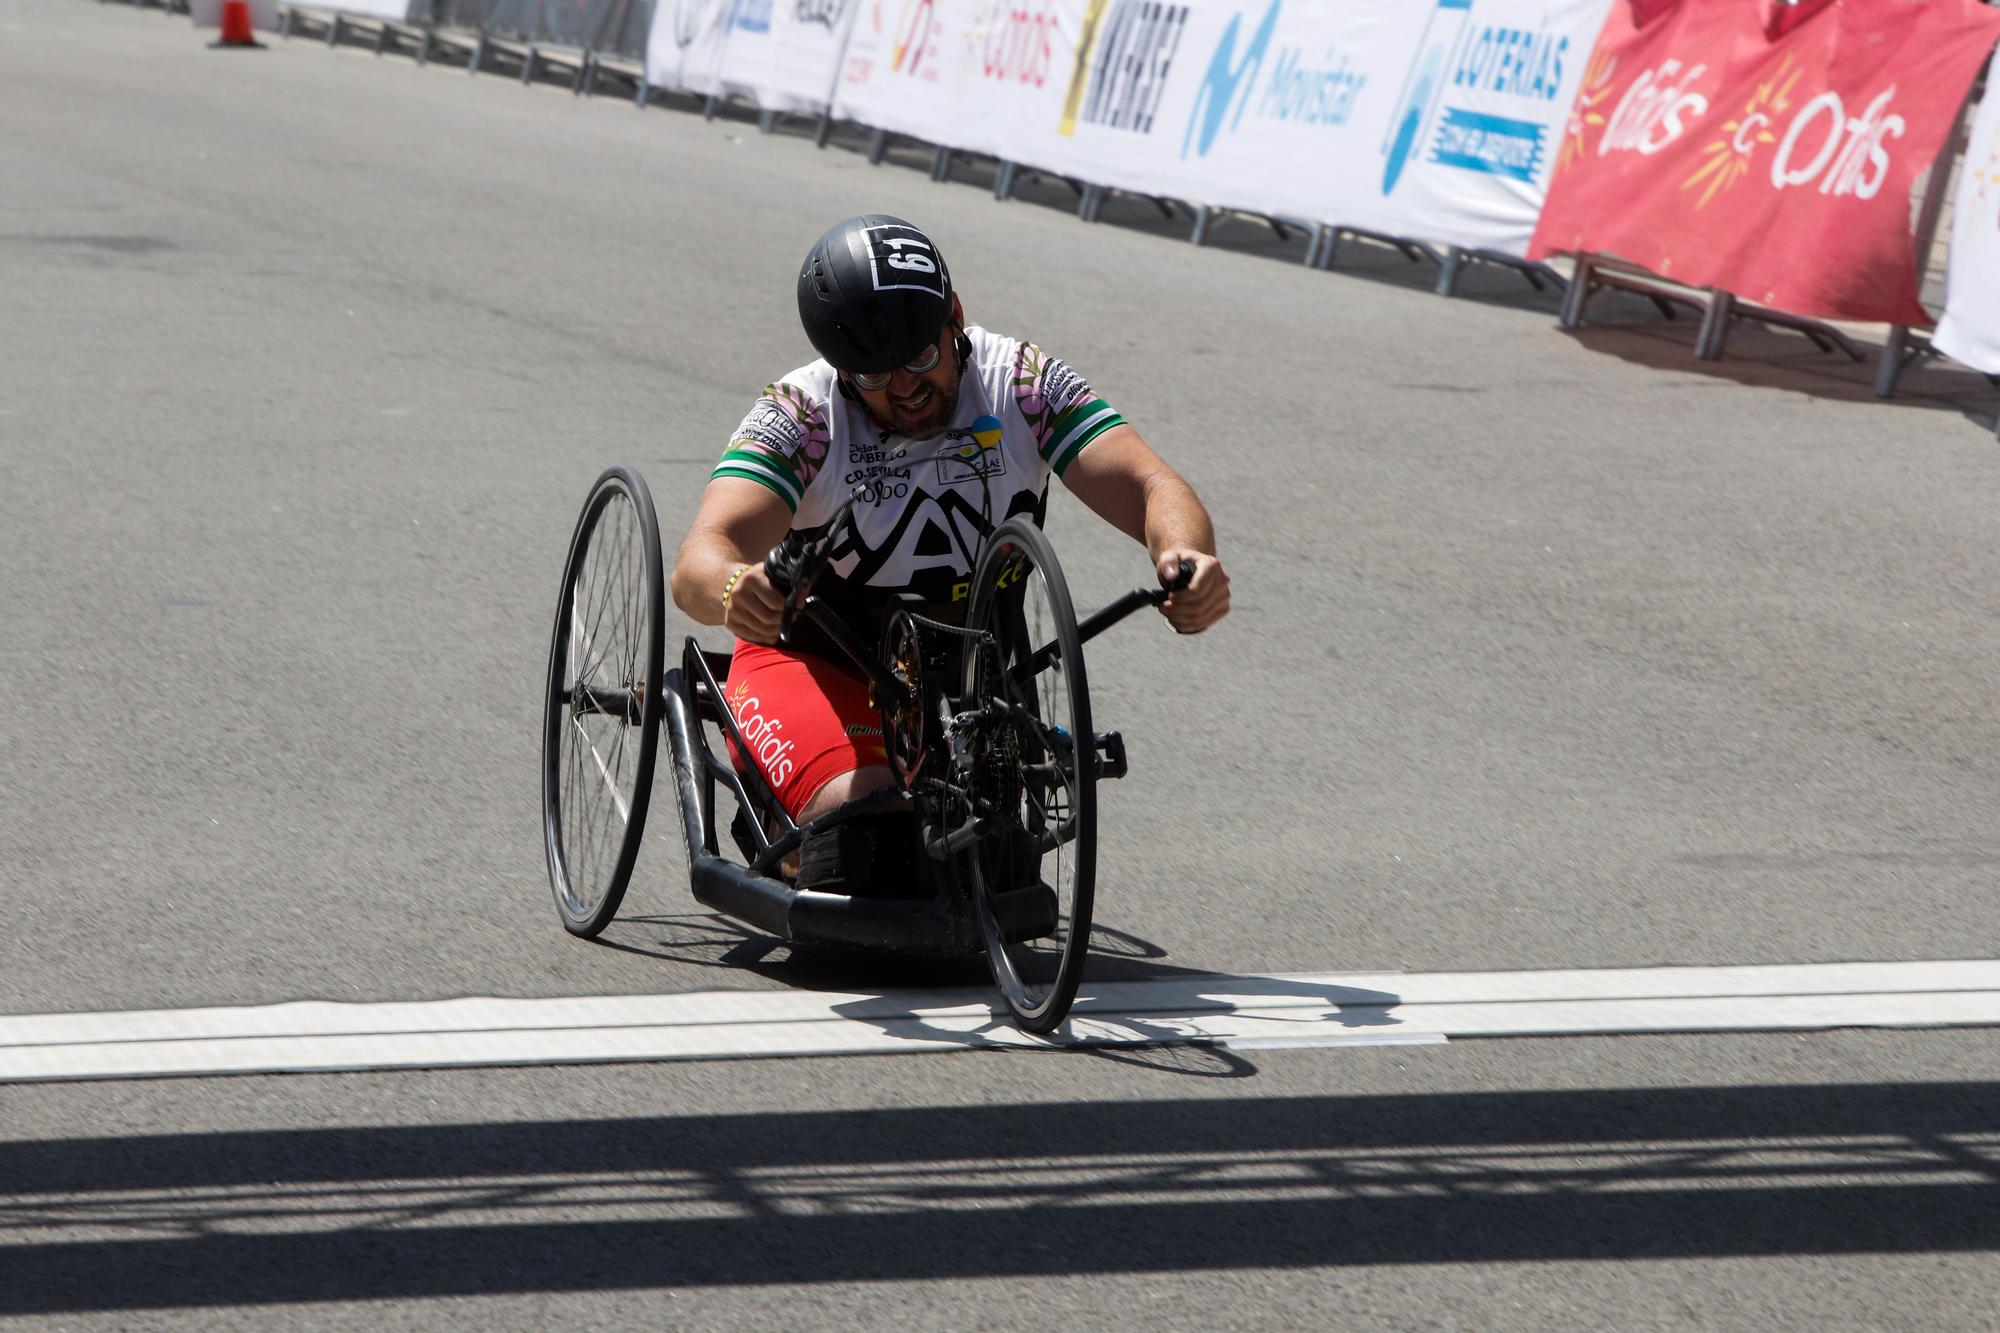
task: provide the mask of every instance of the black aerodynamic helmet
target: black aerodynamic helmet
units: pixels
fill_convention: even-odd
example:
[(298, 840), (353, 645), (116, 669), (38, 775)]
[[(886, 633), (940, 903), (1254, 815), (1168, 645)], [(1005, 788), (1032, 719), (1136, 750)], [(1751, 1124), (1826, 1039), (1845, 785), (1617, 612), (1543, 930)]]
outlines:
[(884, 373), (910, 362), (936, 340), (952, 309), (953, 288), (945, 260), (929, 237), (908, 222), (887, 214), (865, 214), (842, 221), (828, 230), (809, 251), (798, 278), (798, 306), (803, 327), (815, 348), (834, 368), (851, 373)]

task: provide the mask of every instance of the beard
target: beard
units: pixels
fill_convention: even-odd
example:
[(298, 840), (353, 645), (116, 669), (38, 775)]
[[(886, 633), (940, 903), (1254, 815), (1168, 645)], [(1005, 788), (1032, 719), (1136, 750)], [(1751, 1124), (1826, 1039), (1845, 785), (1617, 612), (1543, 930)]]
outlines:
[(921, 400), (907, 407), (890, 396), (886, 404), (888, 414), (881, 422), (897, 434), (917, 438), (935, 434), (948, 427), (957, 411), (960, 387), (956, 382), (948, 392), (925, 380)]

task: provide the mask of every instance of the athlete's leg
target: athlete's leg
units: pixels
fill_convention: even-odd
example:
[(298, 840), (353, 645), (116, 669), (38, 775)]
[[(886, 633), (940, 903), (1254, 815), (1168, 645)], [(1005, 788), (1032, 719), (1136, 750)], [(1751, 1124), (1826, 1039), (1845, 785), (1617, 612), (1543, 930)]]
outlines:
[(787, 812), (796, 822), (805, 822), (851, 798), (892, 784), (877, 711), (864, 678), (825, 659), (773, 647), (738, 643), (723, 694), (745, 740), (745, 749), (732, 755), (740, 768), (753, 760)]
[[(739, 644), (724, 694), (745, 740), (744, 752), (735, 756), (740, 767), (754, 761), (795, 823), (806, 824), (852, 800), (896, 786), (883, 745), (880, 718), (864, 679), (826, 660), (778, 649)], [(842, 820), (835, 828), (814, 833), (780, 868), (802, 888), (876, 896), (918, 892), (927, 882), (917, 874), (914, 827), (907, 807), (895, 806)]]
[(872, 765), (838, 774), (828, 780), (809, 798), (796, 818), (797, 822), (804, 823), (837, 807), (846, 801), (894, 786), (894, 775), (886, 765)]

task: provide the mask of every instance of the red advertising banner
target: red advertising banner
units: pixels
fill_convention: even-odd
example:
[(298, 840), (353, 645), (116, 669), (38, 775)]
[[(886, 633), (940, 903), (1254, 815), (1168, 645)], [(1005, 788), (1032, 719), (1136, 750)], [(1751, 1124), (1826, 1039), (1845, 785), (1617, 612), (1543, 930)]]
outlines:
[(1944, 146), (1973, 79), (2000, 36), (2000, 9), (1973, 0), (1811, 0), (1795, 7), (1763, 0), (1619, 0), (1599, 39), (1570, 119), (1529, 256), (1589, 251), (1614, 256), (1691, 286), (1721, 288), (1754, 302), (1810, 316), (1924, 325), (1931, 321), (1920, 305), (1910, 197), (1914, 182)]

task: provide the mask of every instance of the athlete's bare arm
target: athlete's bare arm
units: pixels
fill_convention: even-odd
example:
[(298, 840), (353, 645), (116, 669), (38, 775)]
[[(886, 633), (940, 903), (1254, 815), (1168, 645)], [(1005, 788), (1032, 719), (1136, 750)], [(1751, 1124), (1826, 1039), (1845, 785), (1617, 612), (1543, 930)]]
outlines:
[(1182, 560), (1192, 560), (1196, 572), (1188, 587), (1171, 595), (1161, 609), (1178, 633), (1200, 633), (1227, 614), (1230, 600), (1229, 579), (1215, 553), (1215, 535), (1208, 513), (1192, 488), (1126, 423), (1105, 431), (1080, 451), (1062, 474), (1065, 485), (1094, 512), (1147, 547), (1163, 582), (1174, 577)]
[[(721, 625), (746, 642), (775, 644), (786, 599), (764, 572), (764, 557), (784, 537), (792, 519), (783, 499), (763, 485), (738, 477), (720, 477), (708, 481), (697, 513), (675, 559), (670, 582), (675, 604), (696, 623)], [(730, 589), (726, 607), (722, 594)]]
[[(676, 557), (670, 582), (676, 605), (697, 623), (720, 624), (743, 641), (769, 645), (777, 642), (786, 598), (768, 579), (763, 560), (789, 529), (791, 516), (782, 500), (765, 486), (742, 478), (722, 477), (709, 481), (696, 515)], [(869, 766), (839, 775), (822, 785), (796, 816), (805, 823), (856, 796), (892, 785), (894, 777), (887, 767)], [(797, 873), (796, 853), (785, 861), (786, 873)], [(731, 589), (726, 607), (721, 592)]]

